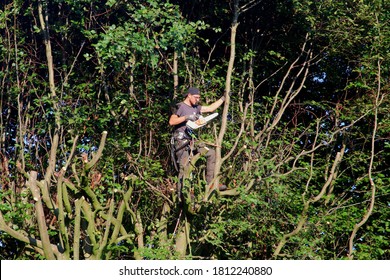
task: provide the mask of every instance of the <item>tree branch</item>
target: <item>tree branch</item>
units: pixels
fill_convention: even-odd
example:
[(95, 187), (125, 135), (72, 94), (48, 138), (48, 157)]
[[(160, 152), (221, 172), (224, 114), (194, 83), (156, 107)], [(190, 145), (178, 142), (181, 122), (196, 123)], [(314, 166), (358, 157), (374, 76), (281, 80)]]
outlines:
[(370, 161), (368, 169), (368, 173), (371, 190), (371, 196), (369, 208), (368, 208), (361, 221), (357, 224), (355, 224), (349, 240), (349, 253), (348, 255), (349, 259), (353, 259), (354, 255), (353, 251), (354, 247), (354, 240), (358, 230), (365, 224), (371, 215), (373, 211), (375, 202), (376, 186), (375, 182), (372, 175), (373, 170), (373, 166), (375, 158), (375, 145), (376, 135), (378, 128), (378, 112), (379, 106), (383, 99), (383, 95), (381, 95), (381, 61), (382, 60), (378, 59), (377, 64), (378, 69), (377, 78), (377, 86), (376, 97), (374, 107), (374, 125), (372, 133), (371, 142), (371, 148)]
[(29, 180), (26, 184), (30, 189), (32, 193), (35, 203), (36, 219), (37, 217), (38, 227), (39, 231), (42, 242), (43, 249), (45, 254), (45, 258), (49, 260), (54, 260), (56, 259), (53, 252), (51, 245), (50, 240), (47, 229), (48, 229), (45, 220), (45, 216), (44, 212), (41, 198), (40, 191), (37, 185), (37, 171), (31, 171)]

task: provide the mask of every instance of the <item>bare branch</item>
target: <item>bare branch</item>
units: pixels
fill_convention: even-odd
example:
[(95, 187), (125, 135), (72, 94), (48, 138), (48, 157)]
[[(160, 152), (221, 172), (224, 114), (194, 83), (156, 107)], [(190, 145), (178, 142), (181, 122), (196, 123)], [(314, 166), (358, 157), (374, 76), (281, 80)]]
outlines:
[(39, 231), (42, 242), (43, 251), (44, 251), (46, 259), (50, 260), (54, 260), (56, 259), (53, 252), (50, 241), (45, 220), (45, 216), (44, 212), (41, 198), (40, 191), (37, 185), (37, 172), (31, 170), (29, 180), (26, 184), (30, 189), (32, 193), (35, 204), (36, 216), (38, 224)]
[[(371, 190), (371, 197), (369, 207), (366, 212), (362, 219), (359, 223), (355, 224), (349, 240), (349, 253), (348, 255), (349, 259), (353, 259), (354, 255), (353, 251), (354, 243), (354, 239), (356, 235), (358, 230), (367, 222), (373, 211), (375, 202), (376, 186), (375, 182), (372, 175), (373, 170), (373, 166), (375, 158), (375, 146), (376, 136), (378, 128), (378, 113), (379, 107), (384, 97), (381, 93), (381, 62), (378, 58), (377, 65), (378, 69), (377, 76), (377, 84), (376, 97), (374, 107), (374, 125), (372, 133), (371, 142), (371, 150), (370, 161), (368, 169), (368, 173)], [(378, 17), (377, 20), (378, 23)]]

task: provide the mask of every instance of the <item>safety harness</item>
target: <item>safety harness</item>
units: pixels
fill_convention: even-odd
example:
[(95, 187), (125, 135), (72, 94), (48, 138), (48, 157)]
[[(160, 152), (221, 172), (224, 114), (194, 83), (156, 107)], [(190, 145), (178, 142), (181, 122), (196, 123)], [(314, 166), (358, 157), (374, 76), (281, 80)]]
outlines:
[(171, 143), (170, 141), (171, 147), (171, 158), (174, 165), (175, 170), (179, 173), (179, 167), (178, 158), (176, 157), (176, 153), (181, 150), (184, 149), (189, 149), (191, 155), (192, 150), (191, 146), (193, 146), (194, 138), (195, 140), (196, 136), (192, 129), (190, 129), (187, 127), (185, 131), (186, 132), (174, 132), (173, 136), (171, 138)]

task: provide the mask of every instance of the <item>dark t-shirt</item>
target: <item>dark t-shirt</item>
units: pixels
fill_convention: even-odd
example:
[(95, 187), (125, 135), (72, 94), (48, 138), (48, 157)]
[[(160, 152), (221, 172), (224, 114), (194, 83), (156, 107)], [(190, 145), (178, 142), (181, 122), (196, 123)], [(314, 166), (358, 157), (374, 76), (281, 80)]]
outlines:
[[(176, 109), (173, 113), (179, 117), (180, 117), (193, 114), (200, 115), (201, 113), (201, 105), (190, 106), (186, 104), (183, 102), (177, 104)], [(184, 122), (177, 125), (175, 127), (175, 132), (185, 132), (186, 128), (186, 122)]]

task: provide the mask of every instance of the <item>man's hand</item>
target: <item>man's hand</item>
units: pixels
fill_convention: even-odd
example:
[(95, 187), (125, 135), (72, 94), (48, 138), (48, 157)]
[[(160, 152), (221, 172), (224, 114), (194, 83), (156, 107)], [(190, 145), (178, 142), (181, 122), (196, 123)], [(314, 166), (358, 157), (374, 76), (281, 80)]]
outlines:
[[(224, 94), (220, 99), (221, 100), (224, 102), (226, 99)], [(233, 92), (230, 91), (229, 94), (230, 98), (232, 96)]]
[(198, 120), (199, 117), (197, 116), (199, 115), (193, 114), (189, 115), (186, 115), (185, 117), (186, 121), (191, 120), (189, 121), (194, 121)]

